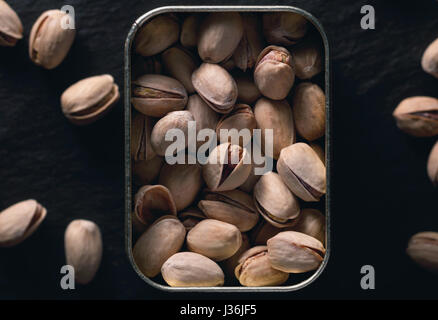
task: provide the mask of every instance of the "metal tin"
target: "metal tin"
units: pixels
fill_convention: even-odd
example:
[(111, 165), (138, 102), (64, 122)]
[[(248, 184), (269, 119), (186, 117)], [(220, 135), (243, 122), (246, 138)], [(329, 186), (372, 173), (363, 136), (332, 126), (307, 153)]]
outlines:
[[(330, 214), (331, 198), (331, 152), (332, 148), (331, 141), (331, 112), (330, 71), (330, 59), (329, 42), (326, 34), (321, 24), (313, 15), (302, 9), (290, 6), (167, 6), (154, 9), (139, 17), (134, 23), (126, 38), (124, 55), (125, 59), (124, 72), (125, 84), (124, 91), (125, 107), (124, 105), (125, 149), (125, 155), (124, 159), (125, 169), (125, 244), (128, 257), (134, 269), (140, 277), (147, 283), (153, 287), (164, 291), (173, 292), (285, 292), (295, 291), (303, 288), (315, 281), (321, 274), (327, 265), (331, 250), (330, 234), (331, 234)], [(323, 261), (319, 268), (307, 279), (299, 283), (287, 286), (259, 287), (228, 286), (224, 287), (172, 287), (159, 284), (142, 274), (135, 264), (132, 253), (132, 222), (131, 218), (132, 196), (131, 162), (130, 149), (131, 105), (130, 99), (131, 95), (131, 49), (136, 33), (143, 24), (155, 16), (165, 13), (169, 13), (173, 12), (180, 13), (218, 12), (219, 11), (260, 12), (271, 12), (286, 11), (301, 14), (311, 22), (319, 32), (323, 40), (325, 52), (325, 84), (326, 106), (326, 123), (325, 142), (327, 185), (327, 190), (325, 200), (326, 234), (326, 253)]]

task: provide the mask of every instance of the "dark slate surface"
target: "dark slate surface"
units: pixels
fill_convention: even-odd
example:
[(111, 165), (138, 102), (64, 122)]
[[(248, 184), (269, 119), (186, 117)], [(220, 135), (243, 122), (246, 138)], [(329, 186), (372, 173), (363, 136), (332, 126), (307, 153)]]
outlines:
[[(64, 1), (42, 0), (15, 0), (10, 2), (22, 19), (26, 37), (13, 49), (0, 48), (0, 209), (24, 199), (36, 198), (48, 208), (48, 217), (34, 236), (14, 249), (0, 249), (0, 299), (92, 299), (146, 299), (219, 298), (212, 294), (170, 294), (157, 291), (141, 281), (130, 266), (124, 249), (123, 122), (122, 102), (105, 118), (90, 127), (78, 128), (67, 122), (60, 111), (59, 96), (66, 87), (84, 77), (105, 73), (111, 73), (123, 89), (123, 52), (124, 40), (133, 21), (143, 13), (158, 6), (180, 4), (176, 1), (145, 1), (73, 0), (68, 3), (75, 6), (78, 32), (73, 48), (64, 63), (52, 72), (35, 67), (28, 58), (27, 43), (32, 24), (43, 10), (62, 7)], [(407, 136), (396, 129), (391, 113), (400, 100), (411, 95), (425, 95), (438, 96), (438, 81), (420, 70), (420, 58), (427, 45), (438, 36), (438, 4), (431, 0), (416, 1), (405, 4), (399, 1), (302, 0), (270, 2), (302, 7), (315, 15), (325, 27), (331, 41), (333, 80), (333, 161), (332, 254), (327, 269), (317, 282), (299, 292), (284, 294), (225, 294), (221, 298), (280, 299), (321, 298), (437, 298), (438, 278), (416, 267), (403, 253), (410, 234), (424, 230), (438, 230), (438, 205), (435, 190), (428, 181), (425, 168), (428, 153), (435, 139), (418, 139)], [(72, 292), (63, 292), (59, 285), (60, 278), (59, 269), (64, 264), (63, 233), (68, 223), (74, 218), (90, 218), (101, 226), (104, 244), (103, 262), (97, 276), (93, 282)], [(375, 32), (360, 30), (360, 7), (371, 3), (376, 9), (377, 23)], [(376, 290), (372, 292), (360, 290), (360, 267), (371, 263), (376, 269)], [(207, 4), (262, 4), (256, 1), (234, 1), (222, 2), (211, 0)], [(205, 4), (207, 1), (191, 1), (183, 4)]]

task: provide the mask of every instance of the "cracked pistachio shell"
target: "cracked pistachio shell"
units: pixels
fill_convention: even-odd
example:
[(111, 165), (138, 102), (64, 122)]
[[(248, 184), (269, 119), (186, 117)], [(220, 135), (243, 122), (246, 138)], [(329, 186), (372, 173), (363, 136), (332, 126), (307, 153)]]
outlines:
[(421, 63), (423, 70), (428, 73), (437, 78), (438, 78), (438, 39), (437, 39), (431, 43), (426, 50), (423, 55)]
[(321, 72), (323, 67), (322, 58), (322, 54), (323, 50), (321, 41), (320, 37), (313, 36), (308, 39), (300, 43), (293, 48), (292, 52), (292, 57), (295, 69), (295, 75), (300, 79), (305, 80), (310, 79)]
[(12, 247), (22, 242), (34, 233), (46, 216), (47, 210), (35, 200), (31, 199), (17, 203), (0, 212), (0, 247)]
[(93, 279), (96, 273), (99, 268), (102, 256), (102, 237), (99, 227), (94, 222), (87, 220), (74, 220), (67, 226), (64, 237), (66, 261), (67, 264), (73, 266), (75, 271), (75, 280), (81, 284), (87, 284)]
[(325, 166), (326, 161), (325, 156), (325, 152), (321, 145), (315, 142), (310, 142), (309, 145), (315, 152), (318, 156), (320, 159), (324, 164)]
[(420, 232), (411, 237), (409, 241), (408, 246), (406, 251), (407, 253), (413, 261), (425, 269), (437, 273), (438, 271), (438, 232)]
[(291, 231), (283, 231), (267, 241), (268, 255), (269, 260), (273, 268), (290, 273), (301, 273), (311, 271), (317, 269), (323, 261), (325, 253), (325, 249), (320, 241), (312, 237), (302, 233)]
[(135, 161), (132, 165), (132, 171), (134, 183), (141, 186), (144, 185), (153, 184), (158, 177), (161, 169), (164, 163), (164, 158), (157, 156), (149, 160)]
[(427, 170), (428, 176), (431, 181), (434, 185), (437, 185), (438, 181), (438, 143), (435, 143), (429, 155), (427, 165)]
[(237, 90), (237, 84), (230, 74), (222, 67), (216, 64), (204, 63), (192, 73), (192, 82), (195, 89), (201, 98), (216, 112), (224, 114), (231, 112), (236, 102), (238, 93)]
[[(233, 131), (229, 131), (232, 129), (236, 129), (239, 132), (246, 129), (250, 132), (252, 137), (253, 130), (257, 128), (257, 123), (253, 112), (250, 106), (245, 104), (237, 104), (230, 113), (222, 116), (217, 125), (216, 130), (216, 134), (219, 141), (228, 141), (233, 142), (232, 137), (234, 136)], [(239, 140), (233, 143), (238, 143), (242, 146), (251, 142), (249, 141), (243, 141), (242, 137), (239, 137)], [(221, 130), (228, 130), (228, 136), (221, 134)]]
[(239, 249), (234, 255), (227, 259), (222, 262), (221, 261), (221, 266), (227, 278), (231, 280), (235, 280), (235, 269), (239, 263), (239, 260), (242, 254), (251, 248), (251, 244), (250, 243), (249, 238), (246, 233), (242, 233), (242, 243)]
[(200, 164), (169, 164), (165, 163), (161, 170), (159, 178), (159, 184), (163, 185), (168, 188), (172, 195), (178, 212), (186, 208), (193, 203), (203, 184), (202, 175), (202, 170)]
[(276, 12), (272, 13), (267, 13), (263, 14), (263, 33), (268, 43), (287, 46), (292, 45), (299, 41), (306, 34), (308, 27), (308, 22), (303, 16), (297, 13), (287, 12)]
[(257, 246), (248, 250), (242, 254), (239, 260), (239, 263), (235, 269), (235, 276), (243, 286), (275, 286), (283, 284), (289, 278), (289, 274), (272, 268), (268, 258), (267, 250), (267, 246)]
[(245, 13), (242, 14), (243, 28), (244, 29), (242, 38), (233, 55), (233, 59), (236, 65), (240, 69), (245, 72), (248, 69), (254, 67), (256, 61), (258, 56), (262, 50), (264, 46), (263, 42), (261, 29), (261, 25), (256, 14)]
[[(273, 165), (273, 159), (267, 157), (263, 155), (256, 139), (253, 139), (254, 142), (251, 147), (251, 162), (253, 167), (247, 179), (239, 188), (241, 190), (247, 193), (252, 193), (255, 185), (257, 183), (261, 176), (270, 171)], [(272, 164), (271, 166), (268, 164)]]
[(192, 207), (178, 213), (178, 217), (185, 227), (187, 231), (191, 230), (193, 227), (201, 221), (205, 219), (206, 219), (206, 217), (201, 210), (195, 207)]
[(254, 72), (254, 81), (261, 93), (266, 97), (275, 100), (282, 100), (286, 98), (295, 81), (295, 73), (293, 63), (290, 52), (286, 48), (275, 46), (267, 46), (260, 54), (257, 60)]
[(302, 143), (296, 143), (282, 150), (277, 165), (277, 170), (282, 179), (289, 188), (296, 196), (305, 201), (318, 201), (326, 192), (326, 168), (318, 156), (309, 145)]
[(166, 71), (173, 77), (182, 83), (188, 93), (190, 94), (195, 92), (192, 82), (191, 77), (193, 72), (198, 66), (198, 62), (195, 58), (189, 51), (184, 49), (180, 47), (172, 47), (163, 52), (161, 56), (162, 61)]
[(428, 137), (438, 135), (438, 99), (430, 97), (420, 96), (416, 96), (414, 97), (406, 98), (400, 103), (394, 111), (393, 115), (399, 128), (403, 131), (414, 136), (421, 137)]
[(257, 223), (259, 216), (254, 204), (251, 196), (244, 192), (239, 190), (234, 190), (219, 192), (214, 192), (207, 190), (205, 190), (203, 199), (198, 204), (198, 206), (208, 218), (223, 221), (235, 225), (241, 232), (245, 232), (253, 228)]
[(311, 208), (307, 208), (302, 210), (296, 224), (293, 226), (291, 231), (294, 231), (306, 234), (318, 240), (323, 244), (325, 243), (325, 217), (319, 210)]
[(164, 216), (147, 229), (140, 237), (135, 244), (132, 252), (134, 260), (137, 266), (144, 275), (151, 278), (156, 276), (160, 273), (161, 268), (165, 261), (180, 250), (185, 240), (186, 230), (182, 223), (173, 216)]
[(244, 183), (250, 174), (252, 169), (252, 165), (246, 148), (243, 148), (237, 145), (233, 145), (227, 142), (219, 145), (211, 152), (206, 163), (203, 167), (203, 171), (202, 172), (204, 180), (211, 191), (226, 191), (235, 189)]
[[(295, 132), (295, 128), (292, 109), (286, 100), (277, 101), (264, 98), (260, 98), (255, 105), (254, 110), (254, 114), (257, 122), (257, 126), (261, 131), (261, 147), (265, 154), (267, 154), (269, 150), (272, 150), (272, 156), (274, 159), (278, 159), (280, 152), (283, 148), (287, 147), (294, 143), (296, 138)], [(267, 128), (273, 130), (273, 145), (271, 146), (265, 143), (266, 139), (266, 132)]]
[(198, 14), (193, 14), (186, 17), (182, 25), (180, 37), (180, 43), (185, 47), (193, 47), (197, 46), (199, 34), (199, 28), (202, 21), (203, 16)]
[(255, 186), (253, 196), (255, 205), (260, 214), (264, 217), (266, 221), (279, 228), (283, 228), (288, 227), (296, 223), (295, 219), (300, 215), (300, 208), (298, 200), (292, 192), (287, 187), (277, 173), (269, 172), (261, 177)]
[(132, 119), (131, 130), (131, 158), (135, 161), (145, 160), (147, 161), (153, 159), (156, 155), (152, 148), (151, 143), (151, 132), (154, 125), (152, 118), (146, 116), (141, 113), (135, 113)]
[(252, 104), (256, 102), (258, 98), (260, 98), (261, 94), (254, 82), (252, 76), (245, 74), (244, 75), (236, 76), (235, 79), (237, 85), (238, 93), (237, 101), (247, 104)]
[(131, 102), (136, 110), (148, 116), (157, 117), (164, 117), (168, 112), (183, 110), (187, 103), (187, 93), (183, 85), (177, 80), (166, 76), (154, 74), (146, 74), (141, 76), (132, 82), (132, 95)]
[(325, 134), (325, 126), (326, 116), (325, 111), (326, 107), (325, 103), (326, 101), (324, 93), (318, 85), (307, 82), (302, 82), (295, 89), (293, 100), (293, 108), (292, 108), (295, 125), (296, 130), (300, 136), (309, 141), (315, 140), (321, 137)]
[(137, 34), (134, 42), (135, 52), (143, 56), (153, 56), (163, 51), (176, 42), (179, 38), (180, 27), (177, 21), (173, 16), (167, 15), (158, 15), (143, 25)]
[(158, 218), (164, 215), (177, 215), (176, 205), (175, 204), (171, 193), (165, 186), (159, 185), (145, 185), (139, 189), (134, 198), (134, 213), (139, 221), (146, 226), (151, 224)]
[(30, 35), (29, 46), (29, 56), (34, 63), (47, 69), (52, 69), (58, 66), (64, 59), (67, 55), (74, 41), (76, 33), (76, 29), (62, 28), (62, 20), (68, 18), (68, 14), (60, 10), (50, 10), (44, 12), (33, 25)]
[(216, 262), (200, 254), (192, 252), (179, 252), (170, 257), (163, 265), (161, 271), (163, 278), (167, 284), (173, 287), (203, 287), (222, 286), (224, 282), (224, 273)]
[[(179, 129), (183, 131), (185, 137), (189, 136), (188, 135), (188, 121), (194, 121), (192, 114), (188, 111), (175, 111), (169, 113), (158, 121), (155, 125), (152, 130), (151, 137), (151, 144), (153, 149), (157, 155), (161, 156), (165, 156), (166, 148), (175, 142), (172, 141), (166, 141), (165, 136), (168, 130), (175, 129)], [(185, 147), (187, 147), (188, 142), (185, 138)]]
[(243, 35), (243, 22), (240, 14), (236, 12), (215, 12), (207, 15), (202, 24), (200, 29), (198, 41), (198, 51), (199, 55), (203, 61), (211, 63), (218, 63), (226, 60), (231, 57), (233, 53), (239, 44)]
[(187, 248), (191, 251), (201, 254), (215, 261), (222, 261), (234, 255), (240, 247), (242, 243), (241, 233), (237, 227), (231, 224), (217, 220), (211, 219), (206, 219), (201, 221), (188, 232), (187, 237)]
[(23, 27), (20, 19), (14, 10), (4, 1), (0, 0), (0, 46), (5, 46), (10, 47), (15, 46), (18, 40), (22, 39), (23, 35)]
[(61, 103), (62, 111), (67, 119), (74, 124), (79, 125), (85, 125), (90, 124), (100, 119), (107, 114), (119, 99), (120, 95), (118, 86), (114, 82), (114, 78), (110, 75), (106, 74), (104, 75), (94, 76), (80, 80), (65, 90), (61, 97)]

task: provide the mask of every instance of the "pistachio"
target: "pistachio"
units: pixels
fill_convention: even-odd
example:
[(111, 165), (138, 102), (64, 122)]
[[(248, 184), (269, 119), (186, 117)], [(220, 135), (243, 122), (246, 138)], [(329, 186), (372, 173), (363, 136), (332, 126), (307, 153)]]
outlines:
[(135, 161), (132, 165), (132, 171), (134, 183), (138, 185), (144, 185), (153, 184), (159, 174), (165, 160), (161, 157), (157, 156), (149, 160)]
[(198, 206), (208, 218), (215, 219), (235, 225), (241, 232), (245, 232), (253, 228), (256, 224), (259, 217), (251, 196), (239, 190), (235, 190), (219, 192), (214, 192), (207, 190), (205, 190), (203, 199), (198, 204)]
[(260, 91), (259, 90), (255, 84), (251, 76), (244, 74), (245, 75), (236, 76), (235, 79), (238, 91), (238, 95), (237, 100), (238, 101), (242, 103), (251, 104), (255, 103), (257, 100), (261, 95)]
[(169, 15), (158, 15), (144, 25), (137, 33), (134, 44), (135, 48), (135, 52), (143, 56), (153, 56), (163, 51), (169, 47), (179, 39), (179, 34), (180, 28), (178, 23), (174, 17)]
[(315, 142), (310, 142), (309, 145), (318, 156), (325, 166), (326, 163), (325, 154), (325, 152), (321, 145)]
[(421, 137), (428, 137), (438, 135), (438, 99), (430, 97), (418, 96), (414, 96), (403, 100), (392, 113), (396, 120), (398, 127), (403, 131), (414, 136)]
[(225, 273), (226, 277), (230, 279), (235, 279), (235, 269), (239, 263), (240, 258), (243, 253), (250, 249), (250, 244), (249, 237), (244, 233), (242, 233), (242, 243), (240, 247), (233, 256), (223, 261), (221, 264)]
[(201, 23), (202, 15), (193, 14), (188, 16), (184, 19), (181, 30), (180, 39), (181, 44), (186, 47), (194, 47), (197, 45), (198, 41), (199, 33), (199, 28)]
[(325, 94), (318, 85), (307, 82), (303, 82), (296, 87), (293, 100), (293, 113), (296, 129), (299, 135), (309, 141), (315, 140), (323, 136), (325, 132)]
[(251, 147), (251, 162), (254, 168), (250, 172), (250, 174), (247, 179), (239, 188), (241, 190), (247, 193), (252, 193), (255, 185), (258, 181), (262, 175), (272, 170), (268, 163), (273, 163), (273, 159), (263, 155), (259, 145), (257, 144), (255, 139)]
[(263, 32), (267, 42), (274, 44), (287, 46), (292, 45), (299, 41), (306, 34), (308, 27), (307, 21), (301, 14), (290, 12), (276, 12), (272, 13), (265, 13), (263, 16)]
[(325, 253), (325, 250), (321, 242), (314, 238), (302, 233), (291, 231), (283, 231), (267, 241), (268, 258), (273, 268), (290, 273), (301, 273), (311, 271), (317, 269), (323, 261)]
[(242, 38), (233, 55), (233, 59), (236, 65), (240, 69), (245, 72), (248, 68), (252, 68), (254, 66), (258, 56), (263, 48), (263, 41), (261, 35), (261, 26), (258, 19), (256, 14), (246, 13), (242, 14), (243, 28), (243, 34)]
[(75, 280), (81, 284), (87, 284), (93, 279), (96, 273), (99, 268), (102, 256), (102, 239), (100, 229), (94, 222), (86, 220), (73, 220), (68, 226), (65, 232), (64, 239), (66, 260), (67, 264), (73, 266), (75, 271)]
[(218, 63), (228, 59), (233, 53), (239, 44), (243, 35), (243, 23), (240, 14), (236, 12), (215, 12), (207, 15), (201, 26), (198, 41), (198, 51), (199, 55), (203, 61), (211, 63)]
[(161, 268), (165, 261), (180, 250), (185, 240), (186, 230), (182, 223), (173, 216), (165, 216), (146, 230), (136, 242), (132, 252), (135, 263), (143, 274), (148, 277), (154, 277), (160, 273)]
[(162, 66), (161, 61), (158, 56), (145, 57), (138, 55), (134, 55), (132, 59), (131, 74), (132, 80), (136, 79), (142, 75), (147, 74), (160, 74), (162, 71)]
[(131, 216), (132, 228), (134, 236), (137, 237), (141, 236), (148, 228), (149, 226), (146, 225), (142, 222), (141, 222), (133, 210), (131, 213)]
[[(185, 137), (187, 137), (188, 131), (188, 121), (194, 121), (193, 117), (189, 111), (174, 111), (169, 113), (158, 121), (155, 125), (152, 130), (151, 137), (151, 143), (152, 147), (156, 153), (161, 156), (165, 155), (167, 147), (169, 147), (174, 141), (166, 141), (165, 138), (166, 133), (171, 129), (179, 129), (183, 131)], [(188, 142), (185, 138), (185, 145), (186, 147)]]
[(193, 208), (189, 208), (184, 211), (178, 213), (178, 217), (185, 227), (187, 231), (189, 231), (198, 223), (206, 218), (202, 211), (195, 207), (191, 207)]
[(307, 208), (302, 210), (296, 224), (292, 227), (291, 231), (294, 231), (306, 234), (318, 240), (323, 244), (325, 243), (325, 217), (318, 209)]
[[(216, 130), (216, 134), (220, 142), (227, 141), (233, 142), (231, 138), (236, 135), (230, 130), (235, 129), (239, 132), (246, 129), (252, 134), (254, 129), (256, 129), (257, 125), (255, 117), (251, 107), (245, 104), (237, 104), (231, 112), (227, 114), (222, 116), (217, 125)], [(241, 146), (245, 145), (251, 141), (244, 141), (240, 135), (239, 137), (239, 142)], [(228, 130), (228, 137), (221, 133), (221, 130)]]
[(201, 254), (215, 261), (221, 261), (233, 256), (240, 247), (242, 242), (241, 232), (234, 225), (224, 222), (212, 219), (206, 219), (201, 221), (188, 232), (187, 237), (187, 248), (191, 251)]
[(68, 14), (60, 10), (48, 10), (41, 15), (34, 24), (30, 33), (29, 48), (29, 54), (30, 58), (36, 65), (41, 66), (47, 69), (52, 69), (58, 66), (64, 59), (67, 55), (73, 43), (76, 33), (76, 29), (64, 28), (62, 26), (62, 21), (68, 17)]
[(163, 265), (161, 271), (163, 278), (166, 282), (168, 284), (173, 287), (192, 287), (194, 286), (199, 287), (222, 286), (224, 282), (224, 274), (218, 264), (203, 255), (192, 252), (179, 252), (170, 257)]
[(434, 272), (438, 272), (438, 232), (420, 232), (411, 237), (409, 241), (407, 250), (406, 251), (410, 258), (414, 261), (420, 266), (427, 270)]
[(309, 79), (313, 77), (321, 72), (323, 67), (322, 58), (322, 45), (319, 37), (314, 36), (300, 43), (293, 48), (292, 55), (293, 62), (295, 69), (295, 75), (300, 79), (305, 80)]
[(437, 185), (438, 179), (438, 141), (433, 147), (429, 155), (427, 165), (427, 170), (428, 176), (431, 181), (434, 185)]
[(15, 204), (0, 212), (0, 247), (12, 247), (22, 242), (34, 233), (46, 216), (47, 212), (45, 208), (35, 200), (27, 200)]
[(153, 159), (156, 155), (152, 148), (151, 143), (151, 132), (154, 124), (152, 119), (140, 113), (136, 113), (132, 118), (131, 131), (131, 158), (136, 161), (143, 160), (147, 161)]
[(275, 46), (267, 46), (260, 54), (257, 59), (254, 74), (254, 81), (261, 93), (266, 97), (275, 100), (282, 100), (286, 98), (295, 81), (295, 73), (293, 63), (290, 52), (286, 48)]
[(227, 142), (219, 145), (210, 153), (207, 164), (203, 165), (203, 177), (209, 189), (213, 191), (226, 191), (235, 189), (244, 183), (250, 174), (252, 167), (247, 150), (237, 145), (233, 145)]
[(267, 247), (265, 246), (258, 246), (250, 249), (243, 253), (239, 260), (239, 263), (235, 269), (235, 276), (243, 286), (273, 286), (280, 285), (287, 281), (289, 274), (272, 268), (268, 258)]
[(284, 182), (295, 195), (305, 201), (318, 201), (326, 192), (326, 168), (316, 153), (305, 143), (296, 143), (282, 150), (277, 165), (277, 170)]
[(100, 119), (109, 112), (119, 99), (120, 96), (118, 87), (111, 75), (106, 74), (106, 75), (95, 76), (83, 79), (75, 83), (65, 90), (61, 97), (61, 103), (62, 111), (68, 120), (74, 124), (79, 125), (85, 125), (90, 124)]
[(164, 215), (172, 215), (176, 216), (177, 213), (175, 204), (172, 196), (169, 190), (165, 187), (161, 185), (145, 185), (139, 189), (135, 196), (134, 202), (135, 206), (134, 208), (134, 212), (139, 221), (145, 225), (149, 225), (155, 221), (158, 218)]
[(256, 207), (260, 214), (264, 217), (266, 221), (279, 228), (283, 228), (288, 227), (296, 223), (295, 219), (297, 218), (300, 213), (300, 208), (298, 200), (283, 182), (279, 175), (273, 172), (269, 172), (261, 177), (254, 188), (254, 202)]
[(438, 78), (438, 39), (437, 39), (431, 43), (426, 50), (423, 55), (421, 63), (423, 70), (437, 78)]
[(176, 206), (177, 211), (183, 210), (193, 203), (203, 184), (201, 172), (201, 168), (199, 164), (175, 164), (171, 165), (166, 163), (161, 170), (159, 178), (159, 184), (163, 185), (168, 188), (172, 195)]
[(132, 103), (135, 109), (146, 115), (154, 117), (162, 117), (170, 112), (182, 110), (186, 106), (187, 100), (187, 93), (183, 85), (177, 80), (166, 76), (153, 74), (146, 74), (141, 76), (132, 82)]
[(15, 46), (18, 40), (22, 39), (23, 35), (23, 27), (20, 19), (14, 10), (4, 1), (0, 0), (0, 46), (5, 46), (10, 47)]
[(195, 89), (201, 98), (216, 112), (225, 114), (230, 112), (233, 108), (237, 99), (237, 86), (235, 81), (227, 71), (219, 65), (207, 63), (203, 63), (200, 67), (193, 72), (192, 77), (192, 82)]
[(271, 100), (264, 98), (260, 98), (257, 102), (254, 108), (254, 113), (258, 126), (261, 130), (261, 147), (264, 152), (271, 149), (271, 146), (265, 144), (266, 129), (270, 129), (273, 130), (273, 137), (272, 156), (274, 159), (278, 159), (281, 150), (295, 142), (295, 129), (293, 115), (291, 107), (285, 100), (279, 101)]
[[(251, 242), (256, 245), (266, 245), (267, 241), (268, 240), (276, 235), (281, 232), (286, 231), (292, 231), (294, 227), (278, 228), (269, 223), (265, 221), (263, 221), (255, 227), (251, 232)], [(298, 222), (299, 218), (295, 220)], [(301, 215), (303, 213), (300, 213), (300, 217)]]
[(188, 93), (194, 93), (195, 91), (194, 87), (193, 87), (191, 78), (193, 71), (198, 67), (198, 63), (193, 55), (188, 51), (182, 48), (178, 47), (172, 47), (163, 52), (161, 57), (165, 68), (170, 75), (182, 83)]

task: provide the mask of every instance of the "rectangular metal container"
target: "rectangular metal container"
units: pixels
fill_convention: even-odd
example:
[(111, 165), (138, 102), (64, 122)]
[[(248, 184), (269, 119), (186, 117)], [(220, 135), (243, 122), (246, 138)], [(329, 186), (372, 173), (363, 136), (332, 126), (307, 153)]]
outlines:
[[(290, 6), (167, 6), (151, 10), (137, 19), (129, 32), (125, 42), (125, 53), (124, 78), (125, 82), (124, 93), (124, 99), (125, 155), (124, 161), (125, 167), (125, 244), (128, 257), (134, 269), (141, 279), (153, 287), (163, 291), (178, 292), (285, 292), (295, 291), (305, 287), (317, 279), (326, 267), (331, 251), (330, 235), (331, 231), (330, 219), (331, 193), (331, 157), (332, 153), (331, 134), (331, 117), (330, 66), (330, 59), (329, 42), (323, 27), (317, 19), (305, 10)], [(325, 248), (326, 252), (324, 260), (318, 269), (307, 279), (297, 284), (286, 286), (260, 287), (227, 286), (221, 287), (172, 287), (160, 284), (143, 275), (134, 262), (132, 251), (132, 223), (131, 219), (132, 197), (131, 158), (130, 154), (131, 114), (131, 49), (136, 34), (143, 24), (155, 16), (165, 13), (182, 13), (215, 12), (221, 11), (256, 12), (276, 12), (281, 11), (292, 12), (300, 14), (313, 24), (320, 34), (323, 41), (325, 53), (324, 57), (325, 71), (324, 79), (326, 100), (326, 121), (325, 144), (327, 188), (325, 200), (326, 234)]]

